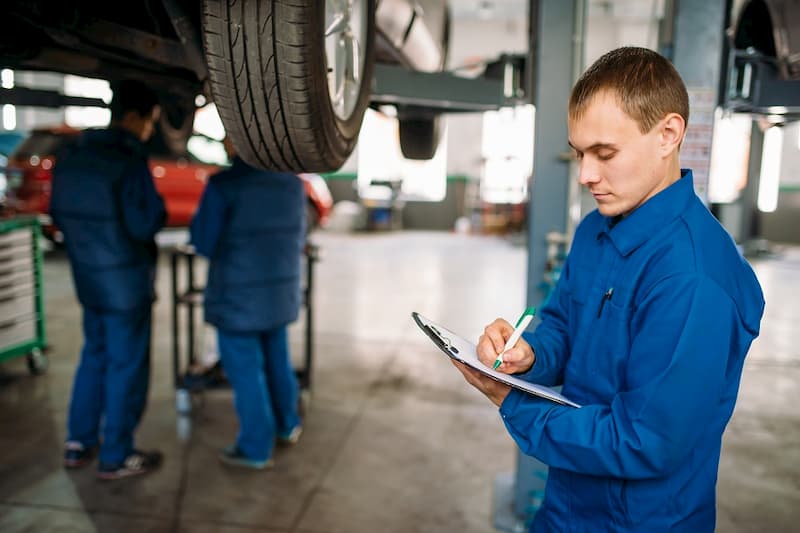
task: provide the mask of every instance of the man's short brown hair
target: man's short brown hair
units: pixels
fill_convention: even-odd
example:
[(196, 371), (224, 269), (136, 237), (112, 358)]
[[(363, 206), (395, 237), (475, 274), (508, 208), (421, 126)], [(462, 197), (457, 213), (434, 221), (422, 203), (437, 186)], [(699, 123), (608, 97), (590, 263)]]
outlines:
[(689, 111), (688, 95), (684, 82), (672, 64), (665, 58), (652, 50), (636, 47), (623, 47), (608, 52), (592, 64), (576, 83), (572, 90), (569, 102), (569, 120), (575, 120), (580, 118), (595, 95), (607, 90), (616, 97), (622, 110), (634, 120), (642, 133), (647, 133), (662, 119), (669, 113), (679, 113), (688, 125)]
[(132, 111), (141, 117), (149, 117), (154, 113), (154, 109), (159, 105), (159, 99), (157, 94), (145, 83), (137, 80), (125, 80), (111, 85), (113, 95), (110, 107), (112, 120), (121, 120), (127, 112)]

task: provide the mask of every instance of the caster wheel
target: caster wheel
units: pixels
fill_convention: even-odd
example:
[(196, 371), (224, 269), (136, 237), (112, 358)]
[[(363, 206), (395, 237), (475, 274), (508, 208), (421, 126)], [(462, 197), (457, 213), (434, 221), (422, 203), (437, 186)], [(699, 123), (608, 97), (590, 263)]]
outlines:
[(32, 375), (40, 375), (47, 371), (49, 364), (48, 356), (42, 352), (40, 348), (34, 348), (27, 356), (27, 363), (29, 371)]

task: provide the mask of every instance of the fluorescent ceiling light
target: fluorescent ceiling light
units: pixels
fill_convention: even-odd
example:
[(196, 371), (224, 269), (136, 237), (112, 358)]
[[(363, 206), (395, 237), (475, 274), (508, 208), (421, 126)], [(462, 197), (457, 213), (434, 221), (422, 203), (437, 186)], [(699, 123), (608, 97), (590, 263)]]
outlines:
[(783, 129), (780, 127), (771, 127), (765, 131), (764, 135), (757, 204), (760, 211), (765, 212), (774, 212), (777, 207), (780, 180), (781, 162), (783, 139)]

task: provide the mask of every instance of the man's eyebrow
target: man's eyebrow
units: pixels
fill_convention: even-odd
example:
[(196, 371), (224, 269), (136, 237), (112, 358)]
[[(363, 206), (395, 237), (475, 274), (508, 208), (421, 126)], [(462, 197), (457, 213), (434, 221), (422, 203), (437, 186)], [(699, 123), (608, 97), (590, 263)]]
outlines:
[[(583, 151), (586, 152), (595, 152), (601, 150), (618, 150), (618, 147), (612, 143), (608, 143), (598, 142), (591, 145)], [(581, 151), (572, 144), (571, 141), (568, 141), (569, 146), (577, 151)]]

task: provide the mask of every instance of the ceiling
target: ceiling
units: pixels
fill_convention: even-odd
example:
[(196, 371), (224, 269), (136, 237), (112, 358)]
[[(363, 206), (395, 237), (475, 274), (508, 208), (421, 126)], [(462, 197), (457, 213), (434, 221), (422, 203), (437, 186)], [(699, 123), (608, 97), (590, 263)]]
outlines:
[(457, 19), (506, 19), (522, 17), (526, 15), (528, 10), (529, 0), (451, 0), (449, 3), (452, 16)]
[[(456, 19), (475, 19), (484, 20), (493, 19), (497, 20), (510, 19), (516, 19), (527, 16), (530, 0), (450, 0), (449, 4), (452, 16)], [(589, 10), (595, 11), (599, 10), (620, 18), (659, 18), (663, 13), (665, 0), (587, 0), (587, 6)]]

